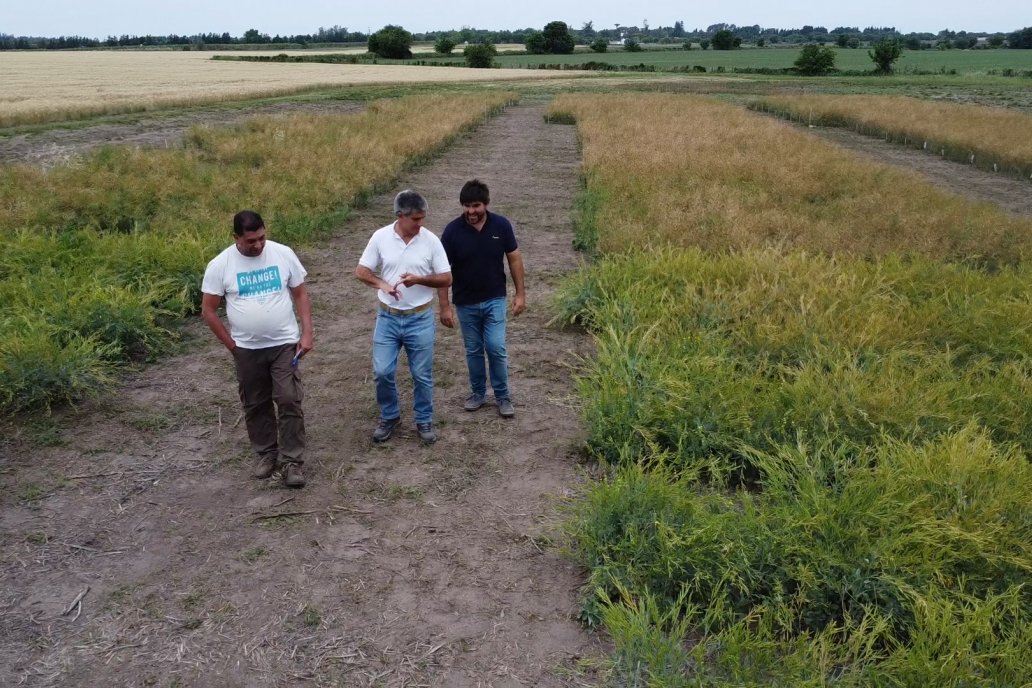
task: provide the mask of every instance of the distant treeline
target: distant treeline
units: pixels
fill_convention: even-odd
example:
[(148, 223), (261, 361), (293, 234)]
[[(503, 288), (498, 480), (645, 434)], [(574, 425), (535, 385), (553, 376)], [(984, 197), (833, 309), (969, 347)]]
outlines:
[[(596, 30), (590, 20), (571, 32), (577, 42), (587, 44), (600, 38), (612, 41), (634, 40), (638, 42), (669, 43), (710, 40), (719, 31), (731, 31), (740, 42), (764, 45), (817, 43), (836, 43), (843, 47), (856, 47), (886, 39), (899, 40), (911, 49), (997, 47), (1032, 49), (1032, 26), (1009, 33), (993, 33), (943, 30), (936, 33), (920, 32), (900, 33), (893, 27), (837, 27), (830, 30), (821, 26), (781, 29), (719, 23), (700, 29), (688, 30), (680, 20), (668, 27), (624, 26)], [(189, 35), (170, 34), (166, 36), (138, 35), (109, 36), (103, 39), (75, 35), (55, 37), (16, 36), (0, 33), (0, 50), (148, 47), (170, 47), (184, 49), (201, 49), (228, 46), (292, 45), (302, 47), (318, 44), (349, 43), (365, 43), (370, 36), (360, 31), (351, 31), (346, 27), (334, 26), (309, 34), (287, 35), (270, 35), (251, 28), (238, 37), (226, 32)], [(524, 43), (538, 28), (494, 31), (464, 27), (459, 30), (413, 33), (415, 41), (433, 41), (447, 36), (459, 43)]]

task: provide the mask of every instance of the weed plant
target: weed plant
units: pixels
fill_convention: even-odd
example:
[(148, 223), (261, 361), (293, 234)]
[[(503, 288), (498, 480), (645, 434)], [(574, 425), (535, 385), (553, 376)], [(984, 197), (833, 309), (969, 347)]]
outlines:
[(1019, 111), (966, 104), (936, 102), (904, 97), (846, 95), (842, 96), (813, 96), (765, 98), (751, 102), (750, 108), (814, 125), (852, 128), (861, 133), (878, 136), (925, 149), (949, 159), (1016, 174), (1026, 178), (1032, 177), (1032, 117)]
[(592, 569), (584, 611), (586, 619), (604, 622), (616, 641), (615, 666), (636, 685), (825, 685), (828, 680), (845, 685), (1024, 685), (1032, 674), (1023, 658), (1029, 649), (1032, 601), (1026, 583), (1032, 563), (1025, 491), (1031, 487), (1032, 471), (1024, 453), (996, 446), (975, 428), (969, 427), (921, 446), (887, 440), (847, 450), (833, 439), (821, 445), (783, 445), (753, 458), (765, 466), (762, 491), (730, 493), (705, 487), (667, 471), (628, 466), (592, 488), (577, 508), (574, 540), (582, 562)]
[(576, 217), (581, 245), (594, 249), (599, 260), (568, 278), (557, 301), (558, 320), (585, 325), (596, 337), (598, 357), (584, 368), (580, 382), (590, 452), (608, 471), (572, 505), (568, 532), (574, 556), (591, 571), (582, 607), (585, 622), (604, 625), (614, 639), (612, 670), (623, 686), (828, 686), (994, 686), (1030, 683), (1032, 600), (1026, 584), (1032, 568), (1032, 512), (1029, 508), (1032, 401), (1028, 223), (927, 189), (905, 175), (853, 161), (774, 122), (758, 123), (751, 114), (688, 97), (559, 97), (553, 113), (576, 118), (584, 150), (584, 188)]
[(698, 249), (668, 249), (609, 256), (569, 278), (558, 304), (561, 319), (585, 324), (596, 333), (597, 357), (580, 381), (591, 452), (612, 463), (630, 449), (633, 457), (653, 447), (670, 453), (670, 460), (685, 468), (706, 457), (717, 457), (723, 473), (739, 469), (744, 479), (756, 472), (738, 446), (760, 447), (830, 434), (862, 444), (884, 433), (917, 442), (977, 420), (999, 442), (1016, 442), (1026, 451), (1032, 450), (1032, 336), (1026, 323), (1032, 321), (1028, 266), (1002, 269), (992, 274), (963, 265), (890, 257), (877, 261), (761, 250), (710, 255)]
[(432, 154), (456, 135), (512, 100), (510, 93), (424, 96), (372, 102), (363, 113), (344, 115), (297, 114), (282, 118), (258, 117), (230, 129), (193, 128), (182, 148), (159, 151), (110, 146), (66, 166), (45, 170), (25, 165), (0, 166), (0, 224), (10, 237), (0, 260), (0, 411), (17, 412), (74, 400), (99, 391), (110, 381), (115, 364), (159, 356), (173, 335), (177, 319), (197, 308), (201, 275), (207, 261), (231, 241), (231, 215), (243, 207), (255, 208), (264, 215), (272, 238), (292, 245), (312, 241), (338, 225), (349, 207), (389, 183), (405, 166)]

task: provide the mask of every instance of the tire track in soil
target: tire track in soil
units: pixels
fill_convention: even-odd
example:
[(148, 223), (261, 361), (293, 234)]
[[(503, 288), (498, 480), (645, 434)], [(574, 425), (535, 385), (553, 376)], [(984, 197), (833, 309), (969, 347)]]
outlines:
[[(10, 440), (1, 500), (0, 684), (51, 685), (276, 686), (297, 684), (355, 686), (574, 686), (592, 681), (581, 662), (603, 654), (602, 642), (577, 624), (577, 596), (584, 574), (561, 556), (551, 542), (558, 500), (580, 482), (576, 462), (583, 435), (574, 399), (571, 365), (591, 353), (589, 337), (548, 327), (547, 301), (558, 279), (576, 265), (569, 222), (580, 162), (573, 126), (544, 124), (541, 101), (512, 106), (352, 215), (334, 238), (300, 251), (313, 297), (317, 347), (305, 361), (309, 486), (298, 492), (247, 478), (249, 459), (229, 357), (198, 322), (187, 327), (190, 352), (133, 374), (117, 395), (63, 414), (61, 445), (47, 448)], [(420, 190), (431, 204), (426, 225), (437, 232), (459, 212), (458, 189), (473, 175), (490, 184), (494, 210), (513, 219), (527, 267), (528, 312), (510, 322), (509, 341), (516, 419), (502, 420), (491, 403), (474, 414), (461, 410), (467, 384), (461, 337), (439, 325), (435, 362), (435, 412), (440, 440), (432, 448), (419, 445), (411, 419), (411, 386), (403, 358), (399, 373), (404, 425), (386, 446), (374, 446), (369, 437), (377, 417), (369, 358), (376, 295), (351, 275), (371, 231), (391, 221), (391, 200), (402, 187)], [(88, 584), (80, 614), (61, 614)]]

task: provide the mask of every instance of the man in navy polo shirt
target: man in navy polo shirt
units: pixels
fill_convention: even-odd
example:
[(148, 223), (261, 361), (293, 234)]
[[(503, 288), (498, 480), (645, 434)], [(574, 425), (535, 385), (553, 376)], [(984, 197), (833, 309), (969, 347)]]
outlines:
[(487, 211), (490, 199), (487, 185), (475, 179), (464, 184), (458, 196), (464, 213), (448, 224), (441, 238), (452, 270), (451, 302), (448, 288), (439, 289), (441, 324), (454, 328), (455, 316), (451, 304), (455, 306), (464, 341), (471, 391), (464, 404), (465, 411), (475, 411), (485, 404), (486, 397), (486, 382), (489, 375), (499, 415), (512, 418), (515, 414), (508, 384), (506, 337), (507, 305), (507, 289), (503, 258), (507, 263), (515, 288), (512, 313), (515, 317), (525, 311), (524, 266), (511, 223), (504, 217)]

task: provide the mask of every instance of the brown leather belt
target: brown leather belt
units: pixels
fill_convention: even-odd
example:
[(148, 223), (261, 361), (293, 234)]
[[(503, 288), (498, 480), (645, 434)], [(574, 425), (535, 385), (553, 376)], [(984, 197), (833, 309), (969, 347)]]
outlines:
[(380, 301), (379, 305), (382, 310), (394, 315), (406, 316), (418, 314), (426, 311), (432, 307), (432, 300), (410, 309), (399, 309), (391, 307)]

